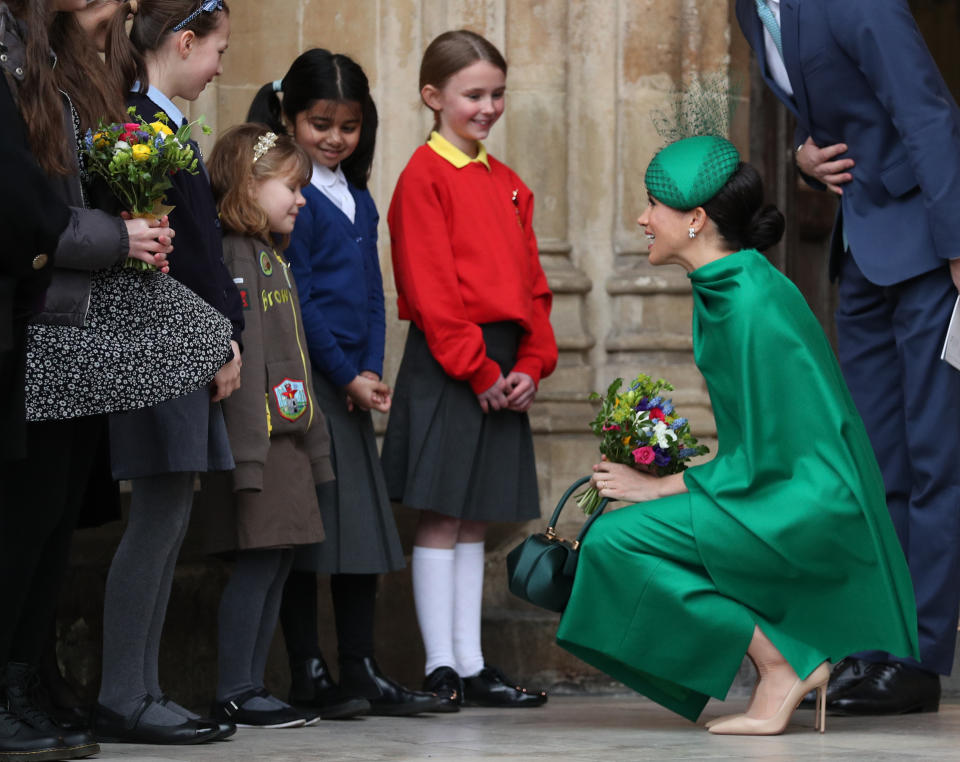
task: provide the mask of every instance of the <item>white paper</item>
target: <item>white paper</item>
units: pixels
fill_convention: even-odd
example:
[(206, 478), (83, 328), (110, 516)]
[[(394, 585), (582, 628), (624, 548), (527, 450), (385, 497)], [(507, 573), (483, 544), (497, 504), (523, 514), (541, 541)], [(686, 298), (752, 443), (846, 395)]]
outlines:
[(960, 370), (960, 298), (959, 296), (953, 310), (948, 326), (944, 343), (941, 353), (941, 359), (945, 361), (954, 367)]

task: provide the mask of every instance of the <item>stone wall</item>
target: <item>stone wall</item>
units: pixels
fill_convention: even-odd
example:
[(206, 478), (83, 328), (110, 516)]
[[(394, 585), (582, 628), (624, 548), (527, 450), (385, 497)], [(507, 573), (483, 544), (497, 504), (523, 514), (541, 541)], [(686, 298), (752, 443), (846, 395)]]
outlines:
[[(586, 426), (594, 413), (586, 398), (591, 390), (605, 388), (612, 378), (644, 372), (669, 378), (678, 388), (674, 400), (694, 422), (695, 433), (709, 441), (714, 434), (704, 386), (691, 358), (689, 285), (680, 269), (653, 270), (646, 261), (646, 242), (635, 222), (645, 203), (642, 171), (661, 142), (651, 124), (650, 111), (663, 105), (670, 90), (705, 74), (726, 74), (732, 66), (745, 71), (746, 52), (727, 0), (231, 0), (232, 34), (222, 76), (189, 108), (192, 118), (203, 113), (216, 131), (243, 120), (252, 96), (263, 83), (282, 77), (296, 53), (317, 45), (348, 54), (364, 66), (373, 86), (381, 123), (371, 189), (384, 218), (395, 182), (412, 151), (426, 138), (432, 120), (419, 101), (417, 82), (420, 54), (432, 37), (448, 29), (466, 27), (484, 34), (503, 51), (510, 64), (506, 112), (489, 139), (489, 150), (517, 170), (536, 194), (535, 224), (544, 267), (555, 295), (553, 321), (560, 348), (559, 368), (542, 386), (532, 413), (544, 515), (573, 478), (586, 473), (596, 458), (595, 443)], [(489, 534), (484, 630), (487, 659), (513, 674), (549, 685), (600, 685), (592, 672), (553, 644), (556, 619), (512, 598), (505, 588), (503, 558), (508, 550), (542, 521), (524, 526), (498, 526)], [(215, 669), (215, 609), (225, 574), (223, 566), (203, 558), (188, 542), (178, 574), (165, 635), (162, 668), (166, 687), (181, 700), (197, 703), (211, 696)], [(68, 641), (60, 654), (75, 676), (88, 685), (96, 681), (103, 576), (120, 529), (116, 526), (82, 534), (78, 540), (71, 586), (60, 626)], [(422, 657), (407, 571), (384, 578), (381, 589), (380, 659), (387, 671), (418, 684)], [(393, 382), (407, 328), (397, 320), (386, 221), (379, 231), (388, 309), (386, 380)], [(281, 692), (285, 678), (280, 648), (271, 663), (271, 683)], [(398, 521), (408, 551), (415, 517), (398, 508)], [(738, 144), (746, 146), (745, 107), (733, 131)], [(325, 621), (323, 639), (331, 657), (335, 654), (331, 626)], [(577, 518), (572, 510), (563, 531), (574, 531)]]

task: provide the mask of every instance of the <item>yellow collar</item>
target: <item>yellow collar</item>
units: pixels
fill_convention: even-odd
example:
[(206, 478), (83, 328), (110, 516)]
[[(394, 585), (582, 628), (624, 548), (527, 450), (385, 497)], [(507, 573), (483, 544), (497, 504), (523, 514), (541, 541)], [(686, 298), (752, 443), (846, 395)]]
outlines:
[(482, 142), (478, 142), (478, 156), (472, 159), (461, 150), (452, 144), (437, 131), (433, 131), (430, 136), (427, 145), (440, 156), (451, 163), (455, 168), (460, 169), (474, 162), (481, 163), (490, 171), (490, 166), (486, 149)]

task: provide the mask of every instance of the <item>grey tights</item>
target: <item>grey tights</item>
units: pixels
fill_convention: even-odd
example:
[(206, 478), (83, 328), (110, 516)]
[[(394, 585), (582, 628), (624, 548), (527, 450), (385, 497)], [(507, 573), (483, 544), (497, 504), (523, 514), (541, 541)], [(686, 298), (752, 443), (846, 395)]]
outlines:
[[(222, 702), (235, 698), (248, 691), (263, 688), (266, 662), (276, 629), (283, 589), (293, 561), (293, 549), (248, 549), (237, 553), (234, 569), (221, 597), (218, 622), (219, 632), (217, 701)], [(272, 697), (254, 697), (243, 704), (248, 709), (273, 709), (284, 705)]]
[[(194, 474), (189, 471), (133, 479), (129, 520), (109, 570), (105, 591), (103, 656), (100, 704), (124, 716), (132, 716), (148, 694), (156, 700), (162, 697), (158, 673), (160, 641), (178, 555), (188, 527), (194, 487)], [(143, 722), (160, 725), (174, 725), (183, 723), (186, 711), (171, 702), (166, 706), (151, 704), (143, 715)]]

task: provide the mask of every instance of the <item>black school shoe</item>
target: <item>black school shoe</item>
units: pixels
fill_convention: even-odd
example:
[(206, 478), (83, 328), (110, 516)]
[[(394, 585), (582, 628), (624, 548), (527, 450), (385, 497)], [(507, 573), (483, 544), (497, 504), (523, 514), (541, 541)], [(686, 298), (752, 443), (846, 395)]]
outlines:
[(212, 708), (212, 717), (218, 721), (232, 722), (239, 728), (259, 728), (278, 729), (302, 727), (308, 723), (313, 724), (317, 719), (316, 715), (307, 717), (292, 706), (286, 706), (273, 709), (250, 709), (243, 706), (251, 698), (268, 696), (264, 689), (253, 689), (224, 702), (215, 703)]
[(155, 700), (148, 694), (131, 716), (126, 717), (98, 703), (94, 713), (94, 731), (100, 742), (113, 743), (130, 743), (164, 745), (182, 745), (202, 743), (213, 740), (220, 734), (219, 724), (211, 721), (184, 719), (184, 722), (176, 725), (156, 725), (142, 721), (143, 714)]
[(391, 716), (408, 716), (425, 712), (435, 712), (443, 703), (443, 699), (431, 693), (410, 690), (383, 675), (373, 657), (365, 657), (361, 660), (349, 659), (342, 661), (340, 669), (340, 684), (345, 693), (364, 697), (370, 702), (370, 715)]
[(485, 665), (478, 675), (463, 678), (464, 692), (464, 704), (468, 706), (498, 707), (509, 708), (536, 707), (543, 705), (547, 700), (546, 691), (533, 691), (510, 684), (498, 668)]
[(72, 748), (68, 746), (57, 736), (48, 735), (33, 728), (17, 716), (0, 707), (0, 759), (4, 762), (45, 762), (56, 760), (77, 759), (99, 753), (100, 747), (95, 742), (92, 747)]
[[(214, 724), (218, 727), (218, 733), (209, 740), (214, 741), (224, 740), (234, 735), (237, 730), (237, 726), (233, 722), (216, 720), (210, 717), (200, 717), (201, 721)], [(160, 706), (166, 706), (171, 699), (168, 695), (164, 694), (156, 701)], [(4, 762), (1, 758), (0, 762)]]
[[(7, 708), (14, 716), (45, 738), (58, 739), (65, 748), (72, 750), (70, 755), (62, 758), (80, 758), (98, 753), (99, 749), (96, 739), (87, 727), (76, 729), (67, 729), (56, 722), (48, 712), (49, 701), (36, 669), (30, 665), (10, 662), (6, 666), (3, 677)], [(6, 762), (7, 758), (0, 754), (0, 760)]]
[(291, 685), (288, 702), (295, 707), (316, 714), (322, 719), (345, 719), (367, 714), (370, 709), (370, 702), (364, 697), (346, 695), (334, 681), (323, 659), (319, 657), (290, 663)]
[(438, 707), (430, 711), (439, 713), (443, 712), (448, 713), (458, 712), (463, 702), (463, 683), (459, 675), (452, 667), (442, 666), (433, 670), (425, 679), (423, 683), (423, 691), (435, 694), (443, 701)]

